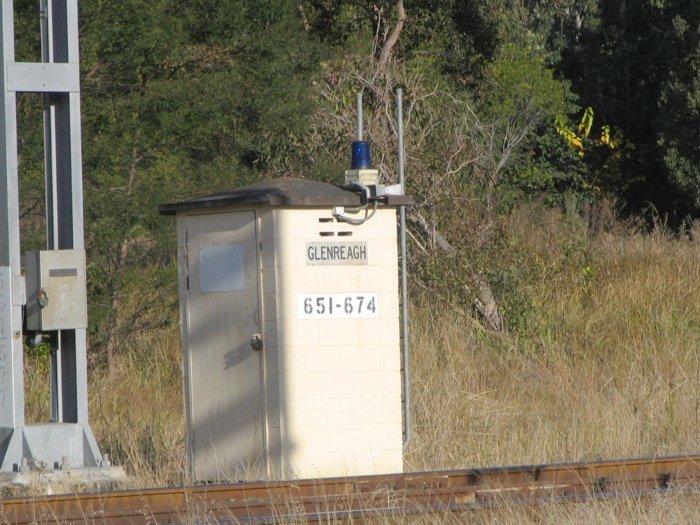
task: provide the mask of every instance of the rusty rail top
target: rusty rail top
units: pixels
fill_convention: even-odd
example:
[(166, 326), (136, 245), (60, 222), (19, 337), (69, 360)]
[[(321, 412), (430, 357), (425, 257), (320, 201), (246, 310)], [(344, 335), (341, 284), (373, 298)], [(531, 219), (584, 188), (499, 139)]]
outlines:
[(547, 501), (576, 501), (594, 498), (695, 491), (700, 488), (700, 455), (469, 469), (339, 478), (192, 486), (9, 499), (0, 501), (0, 520), (15, 523), (59, 522), (138, 523), (172, 523), (195, 519), (264, 523), (296, 520), (310, 522), (432, 511), (458, 512), (506, 504), (529, 504)]

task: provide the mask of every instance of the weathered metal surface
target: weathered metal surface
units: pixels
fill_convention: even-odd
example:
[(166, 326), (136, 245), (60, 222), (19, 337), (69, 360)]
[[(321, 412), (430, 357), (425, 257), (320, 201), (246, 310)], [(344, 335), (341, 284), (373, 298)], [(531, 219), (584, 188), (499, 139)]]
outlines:
[(428, 511), (464, 511), (503, 504), (569, 501), (618, 496), (697, 490), (700, 485), (700, 456), (677, 457), (477, 469), (300, 481), (187, 487), (7, 500), (0, 502), (0, 520), (14, 523), (51, 522), (148, 523), (159, 522), (180, 522), (187, 519), (222, 519), (259, 523), (278, 522), (288, 520), (324, 521), (334, 518), (357, 518)]
[(189, 284), (183, 291), (182, 331), (185, 367), (184, 386), (186, 406), (188, 468), (193, 480), (217, 480), (225, 472), (230, 479), (237, 471), (249, 473), (252, 479), (260, 479), (266, 476), (264, 432), (264, 394), (262, 354), (251, 347), (251, 334), (261, 332), (258, 259), (255, 211), (239, 211), (235, 212), (186, 216), (184, 220), (186, 255), (180, 258), (180, 276)]
[[(316, 181), (293, 178), (279, 178), (249, 185), (229, 191), (193, 199), (177, 203), (159, 205), (160, 214), (171, 215), (184, 210), (246, 205), (257, 205), (261, 204), (276, 207), (355, 206), (361, 206), (361, 199), (358, 194), (335, 185)], [(388, 195), (385, 203), (392, 206), (397, 205), (411, 204), (414, 200), (408, 196)]]
[(84, 249), (80, 117), (78, 16), (78, 0), (40, 0), (42, 61), (35, 63), (15, 62), (15, 49), (13, 0), (3, 0), (0, 10), (0, 52), (2, 63), (0, 69), (0, 258), (2, 293), (12, 295), (12, 305), (0, 300), (5, 307), (0, 316), (0, 391), (0, 473), (16, 472), (25, 462), (50, 468), (67, 455), (73, 467), (96, 467), (100, 462), (100, 454), (88, 421), (86, 329), (80, 326), (65, 326), (58, 333), (58, 344), (51, 359), (51, 422), (43, 425), (26, 425), (24, 417), (24, 384), (22, 308), (27, 299), (20, 255), (19, 201), (16, 92), (44, 94), (44, 138), (46, 185), (47, 246), (49, 250), (80, 250)]

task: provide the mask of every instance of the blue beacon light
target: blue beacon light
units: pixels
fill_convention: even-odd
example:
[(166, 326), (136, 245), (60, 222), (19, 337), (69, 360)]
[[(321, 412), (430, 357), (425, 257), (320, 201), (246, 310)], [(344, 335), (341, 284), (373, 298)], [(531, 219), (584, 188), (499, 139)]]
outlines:
[(366, 141), (354, 141), (352, 144), (352, 153), (351, 168), (352, 170), (367, 169), (371, 169), (372, 165), (371, 160), (370, 144)]

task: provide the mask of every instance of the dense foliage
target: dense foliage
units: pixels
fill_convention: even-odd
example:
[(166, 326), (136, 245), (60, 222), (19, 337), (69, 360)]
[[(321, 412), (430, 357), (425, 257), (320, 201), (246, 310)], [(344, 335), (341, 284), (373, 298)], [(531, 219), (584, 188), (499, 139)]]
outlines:
[[(396, 86), (405, 89), (409, 188), (418, 200), (413, 218), (412, 263), (416, 289), (428, 289), (453, 302), (484, 302), (480, 292), (493, 291), (507, 318), (510, 304), (528, 304), (518, 281), (526, 278), (509, 249), (498, 220), (521, 203), (533, 200), (585, 216), (604, 198), (616, 199), (621, 214), (641, 214), (651, 208), (679, 226), (700, 211), (700, 3), (693, 0), (240, 0), (80, 1), (85, 202), (91, 290), (91, 333), (93, 348), (115, 352), (119, 326), (136, 331), (173, 318), (145, 315), (158, 306), (174, 306), (173, 221), (157, 216), (157, 204), (237, 186), (263, 177), (298, 176), (336, 181), (345, 164), (354, 125), (354, 92), (365, 92), (368, 138), (373, 142), (378, 166), (389, 180), (395, 180), (396, 159), (393, 93)], [(41, 101), (29, 96), (19, 99), (24, 245), (42, 245), (42, 193)], [(38, 59), (38, 10), (36, 0), (15, 0), (18, 60)], [(426, 224), (441, 232), (459, 257), (438, 258)], [(526, 307), (518, 307), (508, 326), (518, 327)], [(130, 317), (119, 321), (118, 306), (128, 301)]]

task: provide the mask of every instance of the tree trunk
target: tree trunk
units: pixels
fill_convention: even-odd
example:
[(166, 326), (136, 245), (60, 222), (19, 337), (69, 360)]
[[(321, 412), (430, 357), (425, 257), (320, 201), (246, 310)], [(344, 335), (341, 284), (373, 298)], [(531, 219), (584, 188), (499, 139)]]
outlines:
[(406, 14), (403, 2), (403, 0), (397, 0), (396, 4), (397, 16), (396, 24), (387, 38), (382, 47), (377, 68), (377, 72), (379, 75), (383, 74), (390, 59), (395, 46), (403, 29), (406, 18)]
[[(486, 325), (489, 329), (496, 331), (502, 331), (504, 327), (503, 320), (498, 308), (498, 303), (490, 285), (479, 273), (474, 273), (470, 276), (476, 289), (476, 298), (474, 302), (477, 309), (483, 318)], [(432, 240), (443, 252), (450, 256), (454, 256), (458, 255), (457, 251), (438, 230), (431, 226), (425, 218), (418, 212), (414, 210), (410, 215), (413, 220)]]
[[(108, 375), (112, 375), (115, 367), (114, 360), (115, 351), (117, 350), (117, 340), (118, 332), (117, 325), (119, 321), (117, 309), (118, 305), (118, 299), (121, 292), (121, 285), (118, 277), (125, 265), (130, 247), (130, 238), (124, 238), (121, 243), (115, 273), (117, 278), (115, 282), (115, 286), (112, 292), (110, 303), (110, 310), (108, 322), (108, 332), (106, 348)], [(128, 171), (128, 179), (126, 189), (126, 195), (129, 197), (133, 195), (137, 172), (137, 166), (141, 159), (137, 146), (141, 133), (140, 128), (136, 133), (134, 144), (132, 151), (132, 156)], [(145, 79), (143, 85), (145, 91)]]
[[(118, 332), (117, 328), (118, 320), (117, 310), (118, 306), (118, 300), (121, 288), (117, 285), (113, 291), (110, 302), (110, 310), (108, 322), (108, 332), (106, 344), (107, 368), (109, 377), (113, 374), (115, 366), (114, 361), (114, 356), (117, 349), (117, 340)], [(123, 240), (120, 247), (117, 265), (117, 273), (124, 266), (127, 256), (129, 248), (128, 240)]]

